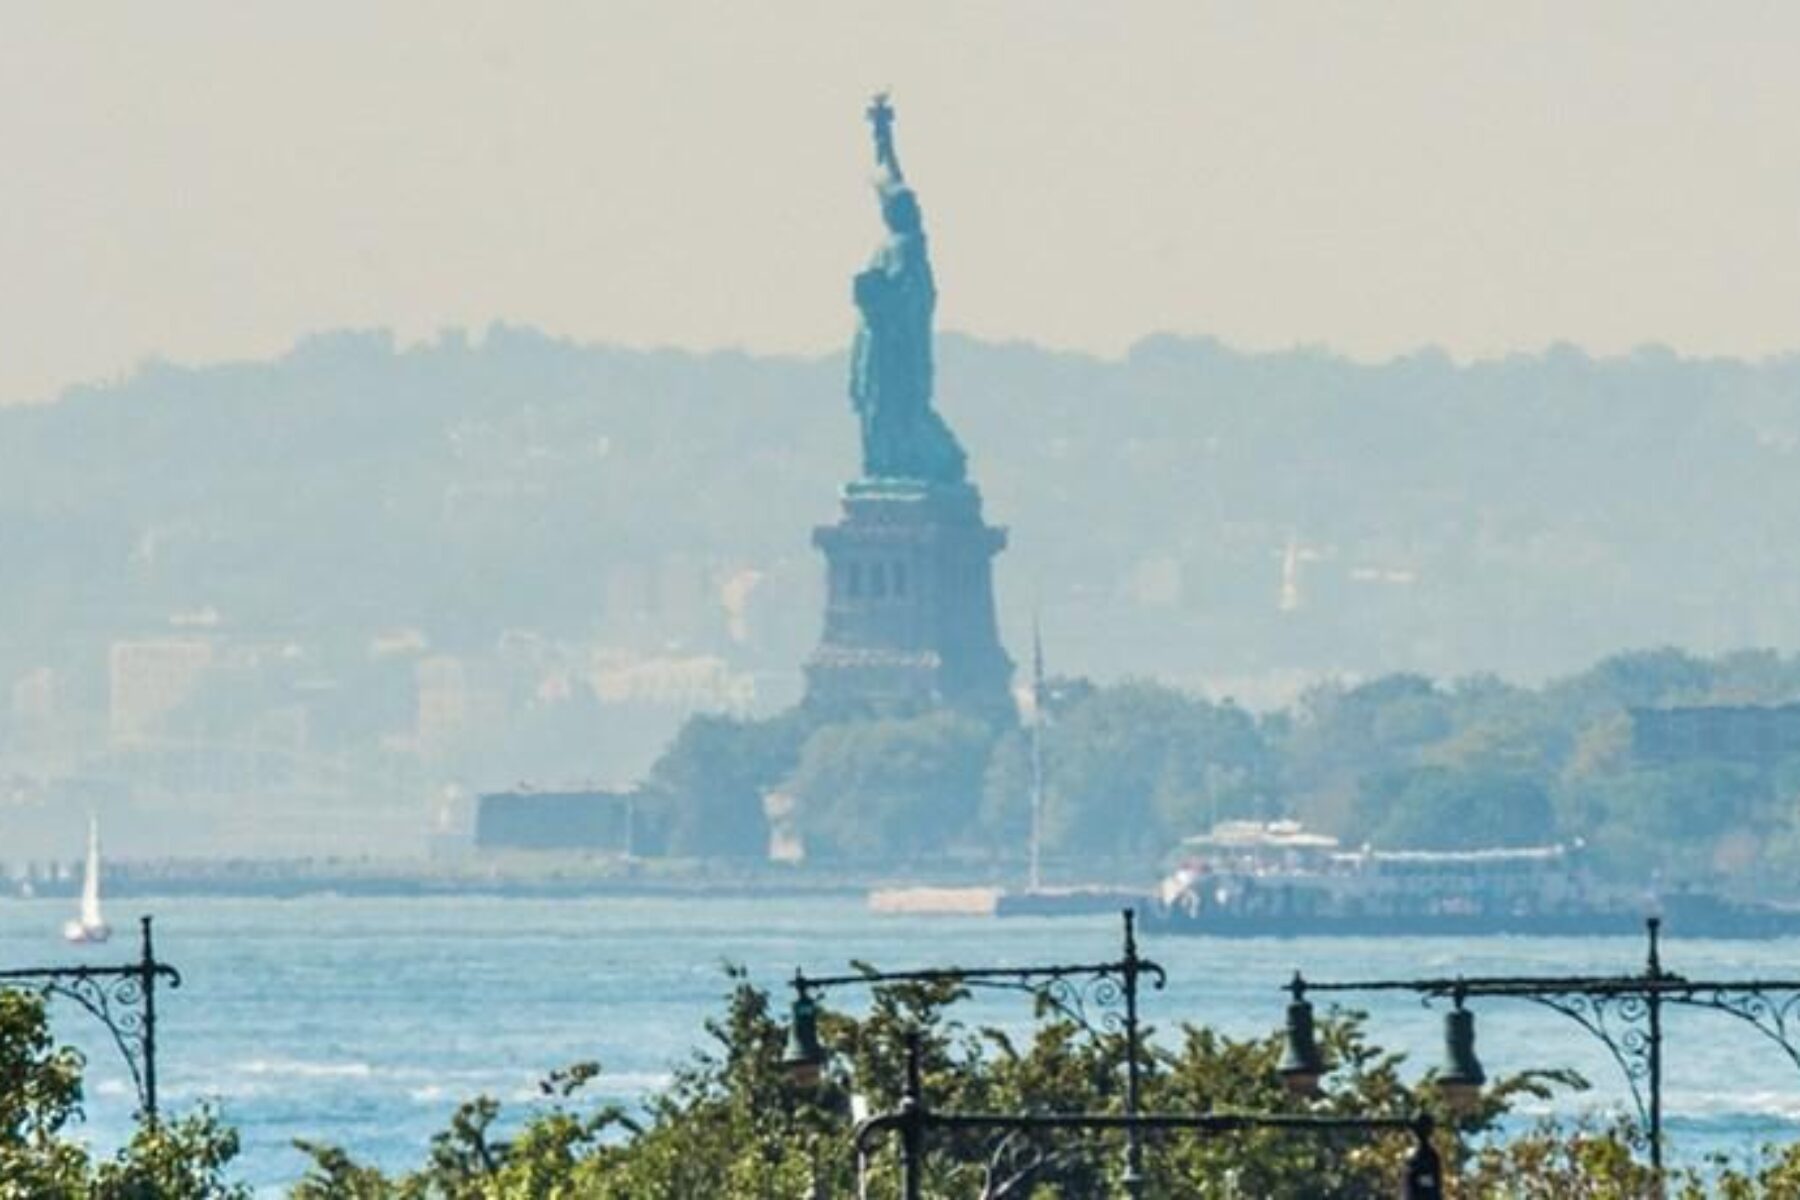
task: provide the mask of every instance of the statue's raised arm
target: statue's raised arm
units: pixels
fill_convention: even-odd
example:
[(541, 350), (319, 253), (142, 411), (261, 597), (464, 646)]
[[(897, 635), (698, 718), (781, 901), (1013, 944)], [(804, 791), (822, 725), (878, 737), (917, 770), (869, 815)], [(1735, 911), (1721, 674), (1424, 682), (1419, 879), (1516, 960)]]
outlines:
[(936, 295), (921, 212), (915, 192), (903, 177), (891, 134), (894, 112), (885, 93), (874, 96), (866, 111), (873, 133), (878, 174), (875, 183), (882, 219), (888, 233), (866, 268), (854, 277), (853, 298), (861, 319), (852, 351), (850, 391), (853, 405), (861, 420), (865, 477), (955, 483), (964, 481), (965, 457), (953, 434), (933, 408), (932, 324)]
[(892, 131), (894, 112), (888, 101), (888, 92), (875, 94), (865, 112), (872, 128), (877, 166), (887, 175), (889, 182), (900, 183), (905, 180), (894, 146)]

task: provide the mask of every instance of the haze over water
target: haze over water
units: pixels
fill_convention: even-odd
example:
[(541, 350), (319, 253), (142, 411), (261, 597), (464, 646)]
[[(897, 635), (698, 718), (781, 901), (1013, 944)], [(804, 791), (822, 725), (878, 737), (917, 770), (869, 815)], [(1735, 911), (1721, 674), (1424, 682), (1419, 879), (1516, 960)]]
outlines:
[[(852, 957), (886, 968), (1111, 960), (1120, 953), (1116, 918), (973, 920), (875, 917), (854, 896), (801, 899), (369, 900), (322, 897), (298, 900), (174, 900), (154, 903), (160, 953), (184, 972), (184, 987), (160, 997), (162, 1100), (171, 1113), (212, 1098), (244, 1137), (243, 1178), (274, 1191), (305, 1169), (294, 1137), (341, 1144), (359, 1157), (390, 1168), (417, 1164), (458, 1103), (484, 1092), (516, 1105), (532, 1101), (536, 1081), (553, 1068), (596, 1057), (605, 1067), (595, 1097), (639, 1101), (705, 1042), (702, 1020), (717, 1013), (729, 985), (721, 964), (740, 963), (785, 1006), (784, 980), (799, 965), (814, 973), (841, 970)], [(1145, 994), (1144, 1017), (1171, 1041), (1178, 1022), (1201, 1022), (1242, 1037), (1277, 1027), (1285, 997), (1278, 987), (1297, 966), (1316, 979), (1513, 972), (1531, 974), (1641, 969), (1639, 940), (1558, 941), (1336, 940), (1253, 941), (1147, 938), (1143, 950), (1169, 970), (1168, 989)], [(1800, 1074), (1747, 1026), (1723, 1016), (1673, 1011), (1667, 1021), (1666, 1062), (1671, 1161), (1691, 1162), (1712, 1151), (1738, 1155), (1800, 1131)], [(1622, 1080), (1602, 1049), (1567, 1020), (1523, 1003), (1478, 1007), (1479, 1050), (1491, 1076), (1534, 1067), (1576, 1067), (1595, 1084), (1593, 1092), (1557, 1101), (1559, 1115), (1626, 1103)], [(90, 1018), (59, 1003), (56, 1030), (90, 1053), (88, 1137), (108, 1149), (125, 1133), (132, 1101), (122, 1067)], [(1665, 942), (1665, 965), (1694, 978), (1795, 975), (1796, 942), (1684, 942), (1677, 931)], [(0, 902), (0, 968), (68, 960), (58, 932), (66, 904), (47, 901)], [(1440, 1017), (1409, 999), (1373, 997), (1367, 1006), (1376, 1043), (1409, 1051), (1412, 1076), (1442, 1054)], [(1029, 1026), (1028, 1000), (980, 995), (955, 1010), (969, 1025)], [(135, 944), (120, 939), (84, 954), (94, 962), (124, 961)], [(855, 1012), (864, 1001), (850, 990), (830, 1001)]]
[[(1800, 701), (1800, 356), (1800, 175), (1792, 157), (1800, 12), (1736, 3), (1662, 11), (1617, 0), (1457, 11), (1415, 0), (1374, 8), (1144, 1), (1131, 16), (1072, 0), (738, 9), (690, 4), (488, 10), (465, 1), (256, 9), (206, 0), (180, 9), (19, 11), (0, 42), (0, 141), (12, 181), (0, 259), (12, 295), (0, 368), (0, 699), (0, 860), (52, 859), (94, 813), (121, 859), (407, 856), (462, 829), (473, 793), (501, 785), (639, 781), (690, 712), (769, 715), (795, 700), (820, 617), (820, 564), (806, 544), (855, 462), (840, 351), (858, 317), (846, 288), (874, 233), (862, 104), (891, 86), (944, 290), (939, 327), (972, 335), (911, 347), (932, 370), (1010, 549), (996, 576), (1000, 635), (1019, 663), (1043, 616), (1055, 672), (1111, 686), (1142, 674), (1192, 694), (1153, 698), (1185, 722), (1142, 785), (1079, 794), (1092, 823), (1057, 852), (1153, 854), (1220, 815), (1294, 815), (1360, 842), (1388, 831), (1467, 834), (1470, 814), (1528, 815), (1500, 841), (1587, 840), (1625, 876), (1735, 873), (1748, 894), (1793, 886), (1800, 757), (1705, 775), (1641, 772), (1628, 738), (1631, 708)], [(484, 1093), (527, 1106), (551, 1069), (599, 1059), (598, 1100), (641, 1104), (705, 1043), (735, 962), (784, 1003), (791, 970), (1106, 960), (1118, 954), (1117, 921), (875, 918), (856, 897), (179, 901), (148, 903), (184, 987), (161, 996), (162, 1098), (169, 1113), (212, 1102), (243, 1137), (242, 1175), (273, 1195), (303, 1171), (302, 1137), (394, 1170), (417, 1165), (460, 1102)], [(1317, 977), (1637, 971), (1639, 941), (1147, 941), (1171, 979), (1143, 1008), (1168, 1039), (1184, 1021), (1247, 1037), (1277, 1025), (1293, 968)], [(1674, 1010), (1666, 1023), (1670, 1161), (1738, 1155), (1800, 1134), (1800, 1071), (1741, 1021)], [(1488, 1072), (1574, 1067), (1596, 1086), (1544, 1111), (1619, 1110), (1628, 1092), (1603, 1048), (1558, 1014), (1522, 1003), (1479, 1006)], [(67, 903), (0, 899), (0, 968), (128, 960), (132, 940), (74, 950), (58, 937)], [(89, 1054), (88, 1137), (107, 1150), (128, 1136), (134, 1097), (113, 1045), (78, 1007), (56, 1003), (57, 1030)], [(1695, 978), (1800, 975), (1800, 942), (1684, 943), (1674, 928), (1665, 963)], [(968, 787), (919, 786), (911, 801), (958, 800), (989, 851), (1022, 788), (987, 788), (998, 740), (967, 737)], [(1366, 679), (1378, 696), (1309, 749), (1283, 713), (1313, 681)], [(1429, 1066), (1441, 1051), (1440, 1015), (1399, 996), (1370, 999), (1372, 1039)], [(806, 781), (789, 763), (741, 792), (740, 845), (633, 847), (673, 859), (761, 852), (764, 786)], [(874, 806), (825, 775), (797, 803), (847, 796), (848, 820), (806, 828), (819, 862), (874, 827)], [(662, 832), (727, 827), (709, 780)], [(1020, 1030), (1028, 1002), (978, 995), (958, 1015)], [(1131, 755), (1094, 736), (1089, 778), (1116, 781)], [(1335, 825), (1352, 780), (1372, 806), (1363, 830)], [(942, 805), (918, 803), (905, 831), (947, 830)]]
[(931, 182), (949, 329), (1112, 353), (1155, 331), (1208, 332), (1257, 349), (1320, 342), (1379, 359), (1431, 343), (1481, 357), (1568, 340), (1609, 354), (1657, 340), (1691, 353), (1763, 354), (1791, 348), (1800, 301), (1799, 182), (1788, 148), (1800, 90), (1789, 56), (1800, 17), (1786, 5), (1511, 4), (1502, 6), (1137, 3), (1125, 21), (1110, 7), (1062, 0), (1004, 3), (533, 6), (529, 15), (470, 3), (316, 4), (268, 10), (210, 0), (169, 9), (16, 6), (0, 51), (0, 141), (14, 186), (0, 250), (14, 294), (0, 402), (47, 399), (71, 383), (107, 377), (150, 355), (194, 362), (269, 355), (313, 329), (382, 324), (416, 337), (443, 326), (526, 321), (561, 334), (630, 344), (818, 352), (845, 339), (842, 266), (865, 252), (861, 129), (841, 116), (889, 85), (906, 108), (909, 167)]

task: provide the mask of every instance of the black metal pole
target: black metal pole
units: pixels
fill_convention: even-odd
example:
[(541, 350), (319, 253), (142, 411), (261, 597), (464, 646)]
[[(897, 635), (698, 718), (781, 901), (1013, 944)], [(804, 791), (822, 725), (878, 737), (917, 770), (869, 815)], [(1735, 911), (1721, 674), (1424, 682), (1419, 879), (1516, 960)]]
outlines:
[[(812, 977), (797, 969), (791, 983), (796, 995), (796, 1013), (786, 1062), (790, 1069), (816, 1067), (824, 1060), (821, 1049), (795, 1033), (801, 1028), (800, 1006), (815, 992), (838, 986), (874, 986), (894, 982), (941, 982), (976, 987), (1010, 989), (1032, 993), (1081, 1025), (1091, 1034), (1098, 1032), (1087, 1016), (1075, 979), (1093, 979), (1097, 1002), (1110, 1009), (1122, 1001), (1125, 1010), (1121, 1021), (1110, 1012), (1101, 1023), (1105, 1029), (1124, 1029), (1126, 1061), (1125, 1117), (1137, 1116), (1141, 1102), (1143, 1046), (1138, 1007), (1140, 982), (1147, 977), (1160, 989), (1167, 977), (1160, 964), (1140, 956), (1135, 935), (1135, 909), (1123, 909), (1124, 942), (1122, 959), (1093, 963), (1048, 964), (1016, 967), (946, 967), (887, 972), (863, 971), (856, 974)], [(1119, 1127), (1125, 1131), (1126, 1163), (1121, 1181), (1132, 1200), (1143, 1195), (1142, 1132), (1128, 1121)], [(882, 1128), (902, 1129), (910, 1122), (903, 1107)]]
[(901, 1108), (905, 1118), (901, 1130), (902, 1151), (901, 1178), (903, 1200), (921, 1200), (923, 1187), (925, 1112), (922, 1086), (921, 1035), (918, 1030), (909, 1030), (906, 1035), (906, 1076)]
[[(1137, 1006), (1138, 996), (1137, 987), (1140, 964), (1135, 937), (1135, 909), (1127, 908), (1123, 910), (1124, 933), (1123, 987), (1124, 991), (1127, 1065), (1125, 1107), (1127, 1115), (1134, 1118), (1138, 1115), (1140, 1099), (1140, 1068), (1139, 1057), (1140, 1035)], [(1142, 1145), (1140, 1132), (1135, 1123), (1126, 1129), (1126, 1172), (1123, 1182), (1127, 1195), (1135, 1200), (1142, 1195), (1144, 1181), (1142, 1167)]]
[(1371, 1134), (1384, 1131), (1411, 1131), (1416, 1143), (1400, 1182), (1404, 1200), (1441, 1200), (1441, 1164), (1432, 1142), (1432, 1122), (1426, 1113), (1411, 1117), (1381, 1116), (1368, 1117), (1236, 1112), (1122, 1114), (1118, 1112), (1033, 1113), (943, 1112), (927, 1108), (910, 1067), (917, 1063), (916, 1042), (909, 1045), (909, 1076), (907, 1090), (896, 1110), (865, 1119), (857, 1124), (851, 1140), (859, 1155), (866, 1153), (873, 1136), (894, 1131), (902, 1136), (902, 1195), (905, 1200), (920, 1200), (923, 1177), (923, 1139), (930, 1130), (1031, 1133), (1061, 1130), (1099, 1132), (1139, 1130), (1214, 1135), (1253, 1130), (1268, 1130), (1317, 1135), (1353, 1131)]
[(124, 1061), (138, 1099), (137, 1118), (153, 1124), (158, 1114), (156, 1064), (156, 988), (159, 977), (171, 987), (180, 987), (181, 975), (172, 965), (156, 961), (150, 916), (140, 917), (140, 952), (138, 958), (113, 967), (61, 966), (0, 970), (0, 987), (34, 986), (47, 996), (63, 997), (84, 1009), (106, 1028)]
[(1417, 1141), (1404, 1169), (1400, 1194), (1401, 1200), (1442, 1200), (1441, 1160), (1432, 1142), (1433, 1123), (1429, 1115), (1421, 1115), (1415, 1124), (1414, 1130)]
[(1647, 998), (1647, 1060), (1649, 1079), (1649, 1154), (1653, 1170), (1660, 1174), (1662, 1165), (1662, 993), (1656, 985), (1663, 979), (1659, 948), (1660, 917), (1647, 917), (1648, 952), (1647, 969), (1650, 982)]
[(143, 1028), (144, 1066), (144, 1114), (146, 1122), (153, 1126), (157, 1121), (157, 1085), (155, 992), (157, 975), (153, 944), (152, 917), (147, 914), (141, 917), (141, 941), (140, 974), (144, 1005)]

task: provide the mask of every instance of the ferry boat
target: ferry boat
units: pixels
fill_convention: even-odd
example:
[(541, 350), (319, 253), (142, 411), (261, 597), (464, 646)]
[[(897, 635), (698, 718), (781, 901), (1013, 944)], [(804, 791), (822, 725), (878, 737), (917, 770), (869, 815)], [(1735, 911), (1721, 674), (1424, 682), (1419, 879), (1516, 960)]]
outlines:
[(1580, 843), (1451, 851), (1344, 849), (1335, 838), (1303, 829), (1297, 822), (1233, 821), (1182, 842), (1174, 869), (1161, 883), (1156, 902), (1143, 917), (1147, 930), (1229, 937), (1362, 936), (1581, 936), (1637, 934), (1646, 915), (1661, 915), (1670, 932), (1681, 936), (1731, 938), (1800, 935), (1800, 911), (1740, 903), (1690, 888), (1660, 893), (1597, 884), (1587, 871)]

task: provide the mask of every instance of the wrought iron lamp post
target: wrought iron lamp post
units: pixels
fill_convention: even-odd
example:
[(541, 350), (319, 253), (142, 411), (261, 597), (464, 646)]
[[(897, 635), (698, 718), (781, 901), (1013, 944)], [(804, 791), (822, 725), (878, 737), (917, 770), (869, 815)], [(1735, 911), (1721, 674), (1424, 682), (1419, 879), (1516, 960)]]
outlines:
[(1486, 1075), (1474, 1051), (1474, 1016), (1464, 1002), (1487, 997), (1528, 1000), (1568, 1017), (1601, 1042), (1622, 1071), (1647, 1138), (1651, 1165), (1662, 1169), (1662, 1078), (1664, 1006), (1679, 1005), (1724, 1013), (1744, 1021), (1774, 1043), (1800, 1069), (1800, 979), (1695, 980), (1664, 969), (1660, 956), (1660, 918), (1648, 918), (1646, 966), (1641, 973), (1604, 976), (1508, 976), (1321, 982), (1307, 980), (1297, 972), (1289, 984), (1287, 1052), (1279, 1069), (1291, 1090), (1310, 1091), (1327, 1070), (1313, 1037), (1311, 1004), (1305, 999), (1309, 992), (1411, 992), (1427, 1003), (1447, 999), (1453, 1006), (1445, 1015), (1446, 1061), (1437, 1081), (1451, 1107), (1468, 1107), (1475, 1099)]
[[(867, 1154), (875, 1138), (888, 1132), (900, 1135), (901, 1200), (921, 1200), (927, 1136), (934, 1131), (987, 1131), (1013, 1135), (1059, 1130), (1088, 1131), (1124, 1130), (1129, 1138), (1152, 1132), (1179, 1132), (1214, 1135), (1253, 1130), (1279, 1130), (1307, 1136), (1351, 1131), (1370, 1133), (1409, 1131), (1416, 1141), (1403, 1173), (1400, 1192), (1401, 1200), (1439, 1200), (1442, 1194), (1441, 1161), (1432, 1143), (1433, 1124), (1428, 1114), (1411, 1117), (1342, 1117), (1227, 1112), (1194, 1114), (1142, 1113), (967, 1113), (932, 1110), (923, 1093), (918, 1034), (908, 1035), (907, 1076), (899, 1108), (858, 1122), (852, 1138), (860, 1159)], [(1006, 1178), (998, 1169), (999, 1154), (989, 1163), (981, 1200), (1002, 1200), (1028, 1188), (1045, 1163), (1041, 1158)]]
[[(1160, 965), (1138, 954), (1134, 909), (1123, 910), (1123, 952), (1119, 959), (1107, 962), (1011, 967), (952, 967), (811, 977), (797, 970), (791, 982), (795, 994), (784, 1061), (791, 1080), (802, 1087), (817, 1083), (827, 1056), (818, 1036), (816, 995), (832, 988), (902, 982), (958, 984), (974, 988), (1008, 990), (1031, 994), (1092, 1031), (1088, 1005), (1104, 1011), (1098, 1025), (1124, 1035), (1126, 1064), (1125, 1116), (1134, 1117), (1138, 1110), (1141, 1076), (1141, 1033), (1138, 1008), (1140, 980), (1147, 979), (1159, 990), (1166, 985), (1166, 973)], [(1126, 1123), (1126, 1168), (1122, 1181), (1132, 1197), (1141, 1194), (1142, 1174), (1141, 1130)]]
[(140, 950), (137, 962), (111, 967), (74, 966), (0, 970), (0, 987), (30, 987), (46, 995), (68, 999), (82, 1007), (105, 1026), (124, 1059), (136, 1089), (143, 1120), (153, 1124), (157, 1118), (156, 989), (160, 978), (172, 988), (181, 986), (181, 976), (175, 967), (154, 957), (151, 916), (140, 917)]

